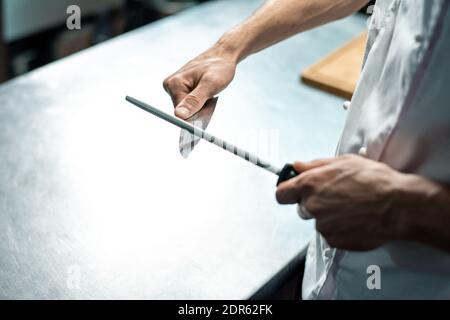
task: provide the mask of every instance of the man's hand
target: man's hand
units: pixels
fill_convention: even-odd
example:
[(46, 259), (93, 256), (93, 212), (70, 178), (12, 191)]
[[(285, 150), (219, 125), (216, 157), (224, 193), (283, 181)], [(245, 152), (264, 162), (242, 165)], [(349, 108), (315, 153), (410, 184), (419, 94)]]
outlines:
[(164, 88), (171, 96), (175, 109), (176, 116), (185, 119), (189, 118), (201, 109), (207, 100), (213, 97), (229, 85), (234, 76), (237, 62), (235, 58), (224, 50), (220, 50), (220, 48), (212, 48), (189, 62), (176, 72), (165, 80), (163, 84)]
[(302, 174), (279, 185), (276, 195), (278, 201), (283, 204), (301, 203), (306, 210), (316, 219), (316, 227), (332, 247), (350, 250), (367, 250), (374, 249), (391, 240), (405, 240), (421, 242), (450, 252), (450, 190), (447, 186), (436, 183), (418, 175), (401, 173), (384, 164), (355, 155), (345, 155), (330, 159), (317, 160), (308, 163), (296, 162), (293, 167)]
[(402, 188), (406, 176), (396, 171), (384, 164), (353, 155), (346, 155), (332, 159), (318, 160), (307, 163), (296, 162), (293, 167), (299, 172), (303, 172), (299, 176), (280, 184), (276, 194), (277, 200), (283, 204), (302, 203), (303, 207), (316, 219), (316, 228), (326, 239), (329, 244), (333, 247), (351, 250), (368, 250), (373, 249), (387, 242), (401, 237), (404, 231), (401, 222), (402, 216), (393, 210), (401, 199)]
[(282, 0), (271, 0), (265, 2), (261, 8), (250, 17), (242, 23), (223, 35), (213, 47), (188, 63), (164, 81), (164, 88), (171, 95), (175, 109), (175, 115), (184, 119), (188, 118), (200, 110), (206, 101), (224, 89), (233, 79), (237, 63), (248, 56), (295, 34), (351, 14), (360, 9), (369, 0), (306, 0), (302, 1)]

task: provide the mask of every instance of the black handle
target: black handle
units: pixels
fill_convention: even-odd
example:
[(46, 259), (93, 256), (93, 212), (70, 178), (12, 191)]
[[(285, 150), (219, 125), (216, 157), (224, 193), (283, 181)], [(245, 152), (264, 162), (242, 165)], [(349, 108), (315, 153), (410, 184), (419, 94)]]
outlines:
[(292, 178), (296, 177), (299, 173), (293, 168), (292, 164), (286, 164), (282, 169), (279, 174), (279, 177), (277, 182), (277, 186), (281, 183)]

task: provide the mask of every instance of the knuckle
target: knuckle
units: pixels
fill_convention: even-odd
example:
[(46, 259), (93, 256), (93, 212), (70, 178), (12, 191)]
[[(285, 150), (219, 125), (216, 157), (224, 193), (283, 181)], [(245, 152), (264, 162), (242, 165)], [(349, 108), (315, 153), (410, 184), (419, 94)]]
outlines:
[(277, 189), (276, 193), (275, 194), (277, 202), (281, 204), (287, 204), (289, 199), (288, 198), (286, 194), (285, 190), (281, 189)]
[(283, 196), (283, 192), (281, 190), (277, 189), (275, 195), (276, 199), (278, 203), (282, 204), (284, 199)]
[(213, 86), (220, 82), (223, 78), (218, 75), (211, 73), (206, 73), (202, 76), (201, 81), (202, 83), (207, 86)]
[(168, 77), (164, 79), (163, 83), (163, 87), (166, 88), (168, 84), (170, 77)]
[(177, 85), (181, 82), (181, 76), (179, 75), (174, 75), (169, 77), (164, 80), (163, 84), (166, 89), (168, 89), (172, 88)]
[(320, 211), (320, 207), (315, 197), (308, 197), (304, 202), (304, 206), (307, 211), (312, 214), (316, 214)]
[[(308, 194), (314, 194), (317, 190), (315, 179), (311, 177), (305, 177), (301, 182), (301, 183), (304, 189), (307, 193)], [(300, 184), (300, 181), (298, 181), (299, 182)]]
[(166, 77), (168, 78), (164, 79), (163, 84), (164, 89), (167, 90), (168, 90), (170, 84), (171, 78), (172, 77)]
[(295, 200), (294, 197), (296, 198), (294, 195), (292, 186), (288, 184), (290, 183), (288, 182), (283, 182), (277, 189), (275, 194), (277, 202), (281, 204), (287, 204), (292, 202)]

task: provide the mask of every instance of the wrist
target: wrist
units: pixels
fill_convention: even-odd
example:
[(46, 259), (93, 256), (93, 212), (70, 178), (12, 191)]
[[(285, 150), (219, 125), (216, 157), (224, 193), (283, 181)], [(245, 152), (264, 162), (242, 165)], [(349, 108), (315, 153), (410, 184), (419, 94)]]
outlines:
[(395, 204), (392, 211), (393, 221), (396, 232), (395, 238), (399, 240), (417, 241), (424, 242), (423, 237), (428, 235), (433, 228), (435, 223), (434, 219), (438, 217), (442, 212), (443, 207), (442, 190), (441, 186), (433, 182), (414, 174), (400, 174), (397, 186)]
[(237, 65), (241, 61), (247, 56), (245, 48), (246, 47), (244, 41), (240, 35), (232, 30), (224, 34), (216, 43), (213, 47), (213, 50), (219, 54), (220, 56), (224, 57)]

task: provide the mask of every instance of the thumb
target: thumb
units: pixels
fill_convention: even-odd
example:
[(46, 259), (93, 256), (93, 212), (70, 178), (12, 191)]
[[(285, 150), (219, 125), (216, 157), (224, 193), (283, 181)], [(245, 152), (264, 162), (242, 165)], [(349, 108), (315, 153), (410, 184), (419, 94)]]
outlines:
[(176, 106), (175, 111), (175, 115), (183, 119), (186, 119), (190, 117), (200, 110), (208, 99), (211, 98), (209, 91), (206, 87), (202, 86), (197, 86), (192, 92), (185, 96), (181, 102)]
[(325, 159), (319, 159), (308, 162), (304, 162), (298, 161), (294, 162), (293, 166), (296, 171), (300, 173), (319, 167), (327, 165), (331, 163), (336, 159), (333, 158), (329, 158)]

